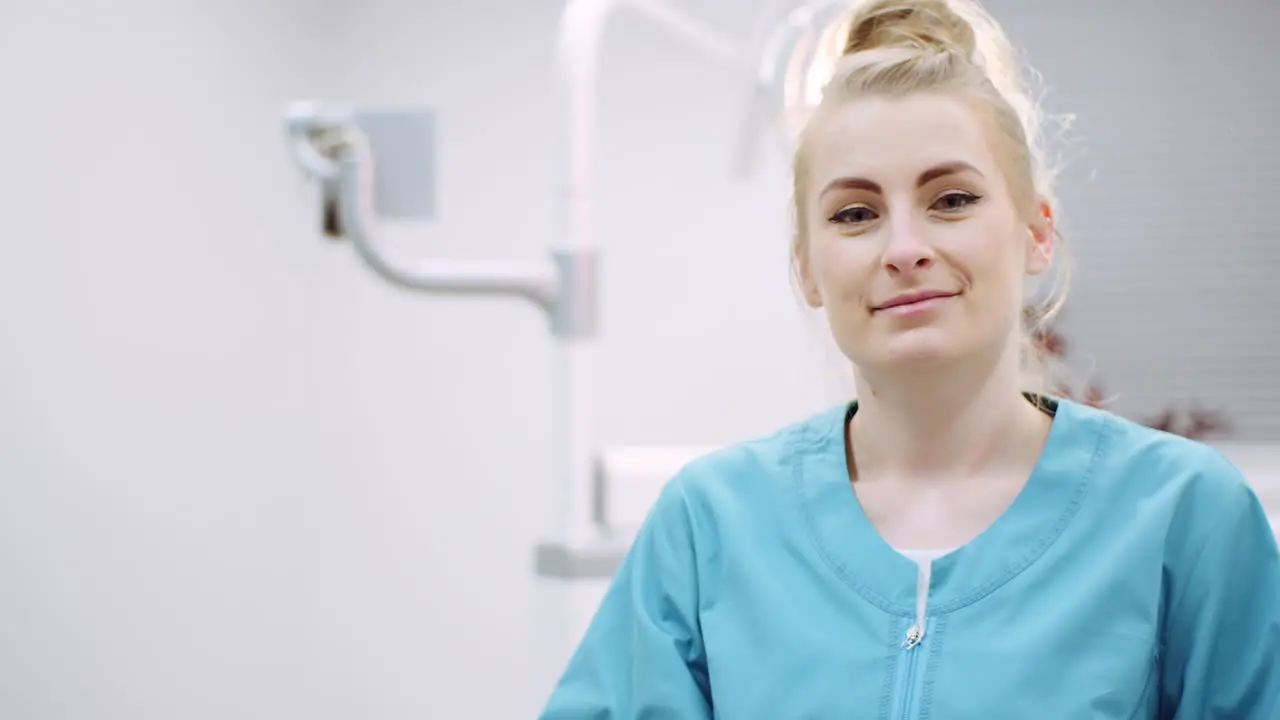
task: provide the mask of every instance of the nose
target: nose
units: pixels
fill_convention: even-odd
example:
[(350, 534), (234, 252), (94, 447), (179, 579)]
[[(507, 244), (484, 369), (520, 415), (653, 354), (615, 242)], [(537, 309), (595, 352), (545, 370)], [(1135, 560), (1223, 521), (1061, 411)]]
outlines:
[(883, 252), (882, 261), (885, 268), (889, 273), (894, 275), (909, 274), (929, 268), (935, 262), (935, 252), (912, 221), (908, 219), (901, 219), (888, 227), (888, 239)]

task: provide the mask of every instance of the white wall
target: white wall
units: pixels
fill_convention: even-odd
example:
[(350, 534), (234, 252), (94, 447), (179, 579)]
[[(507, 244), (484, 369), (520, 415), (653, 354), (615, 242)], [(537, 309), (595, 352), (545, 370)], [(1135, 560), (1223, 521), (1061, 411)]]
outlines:
[[(448, 510), (476, 515), (480, 499), (440, 491), (439, 475), (422, 475), (422, 462), (399, 469), (386, 445), (433, 447), (410, 438), (444, 431), (413, 411), (432, 391), (412, 378), (424, 366), (389, 331), (369, 329), (364, 318), (406, 307), (367, 278), (345, 253), (315, 240), (313, 199), (287, 162), (279, 119), (287, 98), (326, 91), (315, 59), (327, 28), (323, 3), (157, 2), (6, 3), (0, 24), (4, 246), (0, 271), (0, 716), (7, 720), (444, 717), (464, 706), (449, 689), (477, 657), (495, 658), (501, 676), (518, 677), (524, 659), (506, 660), (493, 623), (473, 634), (478, 652), (451, 662), (438, 647), (464, 643), (460, 628), (479, 624), (481, 607), (449, 618), (464, 588), (432, 555), (449, 542), (431, 524)], [(520, 580), (521, 540), (511, 539), (504, 574)], [(508, 717), (515, 701), (498, 699), (476, 706)]]
[[(551, 52), (558, 2), (465, 3), (156, 2), (11, 4), (0, 24), (0, 70), (3, 88), (5, 256), (0, 271), (0, 717), (19, 719), (529, 717), (547, 690), (533, 685), (531, 552), (548, 475), (548, 342), (542, 318), (521, 305), (412, 297), (375, 281), (344, 247), (321, 242), (311, 188), (299, 182), (282, 143), (281, 110), (295, 96), (428, 104), (440, 110), (443, 155), (440, 222), (390, 236), (400, 250), (489, 257), (546, 252), (558, 239)], [(786, 284), (783, 233), (785, 186), (777, 179), (728, 184), (732, 142), (721, 130), (741, 108), (741, 90), (658, 34), (622, 25), (609, 37), (600, 228), (608, 250), (601, 432), (606, 442), (725, 442), (769, 428), (819, 405), (822, 385), (807, 375), (813, 353)]]
[[(370, 277), (346, 247), (320, 241), (312, 188), (300, 183), (283, 147), (279, 113), (296, 95), (433, 106), (441, 114), (441, 219), (426, 226), (393, 228), (386, 239), (399, 251), (487, 257), (537, 255), (557, 243), (558, 112), (550, 60), (559, 2), (417, 3), (404, 1), (35, 3), (7, 4), (0, 32), (5, 172), (0, 175), (5, 250), (0, 273), (0, 717), (24, 720), (530, 717), (547, 691), (536, 684), (530, 557), (549, 478), (548, 345), (543, 319), (522, 305), (410, 296)], [(604, 443), (722, 444), (766, 431), (826, 403), (821, 329), (806, 326), (786, 284), (785, 165), (770, 151), (752, 181), (727, 182), (743, 95), (739, 76), (705, 63), (641, 24), (620, 24), (610, 32), (601, 102), (601, 173), (597, 222), (606, 254), (600, 433)], [(684, 0), (681, 5), (745, 39), (759, 3)]]

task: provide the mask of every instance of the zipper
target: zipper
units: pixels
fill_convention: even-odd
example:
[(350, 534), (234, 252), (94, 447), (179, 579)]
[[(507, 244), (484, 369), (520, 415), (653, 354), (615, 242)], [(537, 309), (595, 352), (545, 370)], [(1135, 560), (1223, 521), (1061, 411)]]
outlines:
[(918, 706), (923, 684), (923, 674), (920, 669), (927, 646), (925, 624), (913, 625), (907, 630), (907, 635), (901, 645), (901, 652), (899, 663), (901, 680), (898, 686), (897, 711), (893, 717), (902, 720), (910, 720), (918, 714)]
[(909, 720), (919, 712), (917, 707), (923, 686), (923, 676), (919, 671), (920, 664), (925, 653), (927, 643), (929, 622), (926, 614), (931, 575), (931, 561), (925, 559), (918, 564), (916, 604), (914, 621), (907, 629), (900, 648), (898, 680), (895, 684), (896, 688), (893, 717), (898, 720)]

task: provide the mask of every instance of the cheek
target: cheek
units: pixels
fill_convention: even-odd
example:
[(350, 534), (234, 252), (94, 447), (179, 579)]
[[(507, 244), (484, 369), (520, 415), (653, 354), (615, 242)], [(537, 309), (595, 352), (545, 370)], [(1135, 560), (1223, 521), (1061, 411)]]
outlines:
[(975, 252), (969, 267), (974, 294), (971, 310), (984, 326), (989, 322), (992, 327), (1004, 328), (1013, 323), (1020, 317), (1025, 299), (1024, 260), (1009, 236), (989, 239), (983, 252)]
[(824, 297), (830, 302), (861, 302), (875, 267), (875, 258), (870, 243), (842, 237), (832, 238), (816, 238), (811, 247), (811, 260), (814, 279)]
[(974, 282), (996, 287), (1016, 286), (1021, 289), (1026, 262), (1026, 252), (1024, 235), (1017, 226), (1003, 223), (987, 223), (968, 237), (967, 242), (956, 249), (961, 258), (961, 263), (972, 273)]

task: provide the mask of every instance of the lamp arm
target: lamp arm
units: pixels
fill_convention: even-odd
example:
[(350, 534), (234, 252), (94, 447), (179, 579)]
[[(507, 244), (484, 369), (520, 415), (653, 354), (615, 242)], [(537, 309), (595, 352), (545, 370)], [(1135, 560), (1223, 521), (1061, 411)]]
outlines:
[(366, 265), (391, 283), (409, 289), (456, 295), (498, 295), (519, 297), (530, 301), (550, 315), (555, 312), (560, 281), (555, 262), (549, 261), (490, 260), (474, 261), (439, 258), (421, 258), (408, 265), (393, 261), (374, 241), (370, 220), (374, 215), (372, 207), (372, 158), (368, 156), (360, 142), (345, 146), (338, 163), (338, 200), (344, 235), (350, 238), (359, 255)]
[(577, 335), (593, 330), (583, 323), (595, 320), (573, 303), (581, 298), (583, 285), (594, 281), (594, 266), (589, 259), (567, 257), (561, 252), (544, 261), (497, 260), (474, 261), (424, 257), (408, 263), (390, 257), (377, 242), (372, 197), (374, 156), (352, 113), (342, 109), (327, 109), (309, 101), (293, 104), (287, 114), (286, 127), (294, 159), (307, 175), (320, 181), (326, 193), (326, 202), (333, 202), (337, 211), (336, 235), (351, 240), (361, 260), (379, 276), (402, 288), (443, 294), (516, 297), (529, 301), (548, 314), (555, 335)]
[[(611, 17), (624, 11), (644, 18), (712, 59), (733, 63), (739, 54), (734, 44), (664, 0), (567, 0), (560, 20), (556, 50), (557, 75), (567, 116), (562, 129), (567, 146), (565, 201), (566, 225), (561, 257), (569, 259), (597, 256), (593, 224), (596, 175), (596, 104), (604, 34)], [(554, 422), (553, 516), (548, 529), (552, 539), (540, 549), (540, 558), (581, 552), (588, 553), (601, 542), (601, 529), (594, 513), (596, 444), (595, 439), (595, 337), (581, 337), (577, 340), (557, 342), (553, 404), (557, 413)], [(598, 303), (595, 285), (584, 283), (579, 297), (586, 313)], [(539, 561), (540, 574), (564, 574)]]

